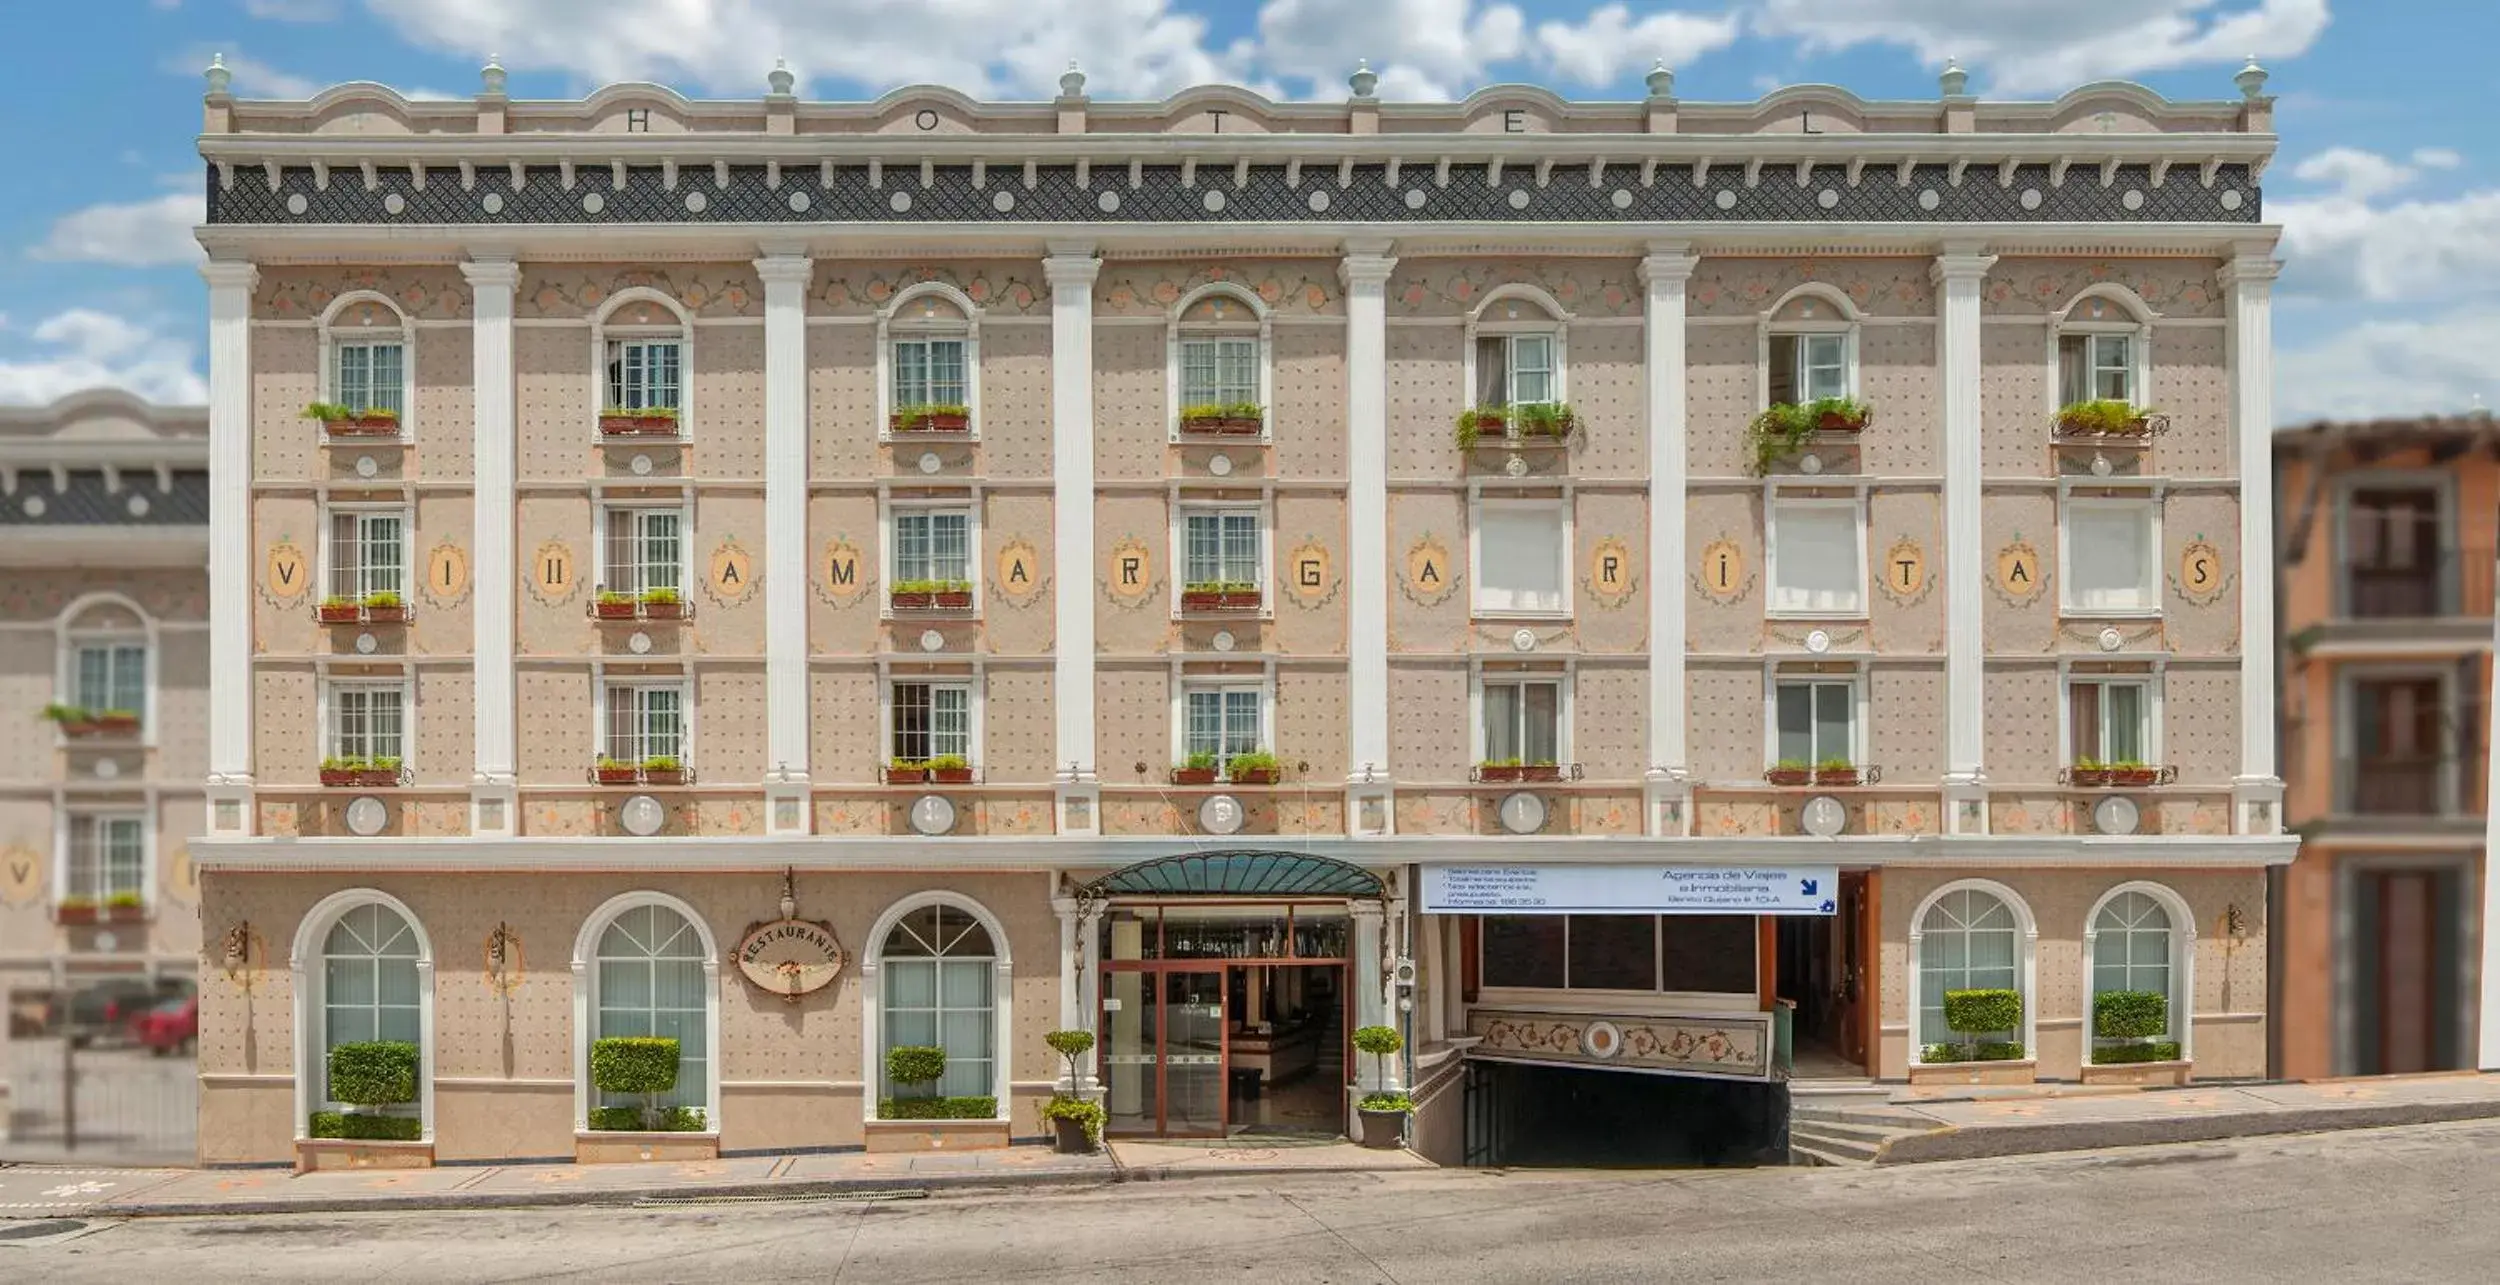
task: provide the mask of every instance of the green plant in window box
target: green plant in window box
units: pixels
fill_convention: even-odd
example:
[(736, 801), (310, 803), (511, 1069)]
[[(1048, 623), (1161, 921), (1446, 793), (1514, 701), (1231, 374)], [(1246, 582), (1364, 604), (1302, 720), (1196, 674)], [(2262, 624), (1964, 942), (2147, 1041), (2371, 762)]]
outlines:
[(1211, 751), (1195, 751), (1187, 754), (1172, 770), (1173, 784), (1188, 786), (1212, 785), (1217, 774), (1218, 764), (1217, 756)]
[(403, 596), (397, 591), (382, 590), (365, 594), (358, 601), (361, 615), (368, 621), (389, 621), (403, 618), (407, 607)]
[(681, 1064), (680, 1041), (667, 1037), (607, 1037), (592, 1042), (590, 1057), (592, 1084), (602, 1092), (640, 1096), (643, 1100), (640, 1117), (643, 1128), (657, 1132), (663, 1119), (659, 1097), (676, 1088)]
[(2139, 408), (2122, 399), (2086, 399), (2067, 404), (2057, 413), (2057, 426), (2060, 432), (2071, 436), (2144, 437), (2150, 435), (2156, 410), (2150, 407)]
[(1813, 778), (1813, 769), (1807, 761), (1802, 759), (1785, 758), (1776, 761), (1765, 773), (1766, 780), (1772, 785), (1785, 786), (1796, 786), (1809, 784)]
[(636, 407), (610, 406), (602, 409), (601, 420), (619, 420), (665, 422), (673, 425), (680, 416), (676, 407), (654, 406)]
[(1814, 767), (1814, 781), (1816, 785), (1833, 786), (1852, 786), (1859, 783), (1860, 771), (1847, 757), (1833, 756), (1819, 760)]
[(123, 891), (110, 894), (104, 899), (103, 906), (107, 911), (127, 911), (134, 912), (144, 910), (146, 901), (141, 893), (133, 891)]
[(2068, 771), (2068, 782), (2075, 787), (2095, 787), (2106, 786), (2110, 781), (2110, 765), (2091, 757), (2083, 756), (2075, 759)]
[[(951, 1098), (938, 1096), (934, 1087), (945, 1074), (947, 1059), (942, 1047), (897, 1044), (886, 1052), (885, 1065), (888, 1080), (898, 1089), (895, 1095), (881, 1100), (879, 1114), (883, 1119), (938, 1119), (989, 1118), (995, 1116), (995, 1099)], [(979, 1116), (971, 1113), (976, 1103), (987, 1104)]]
[(961, 403), (910, 403), (896, 407), (889, 415), (889, 430), (896, 432), (961, 432), (968, 428), (969, 406)]
[(640, 772), (638, 762), (601, 755), (596, 759), (593, 771), (597, 783), (609, 785), (638, 783)]
[(1819, 432), (1860, 432), (1872, 418), (1871, 405), (1854, 398), (1836, 397), (1820, 399), (1803, 404), (1775, 403), (1756, 415), (1748, 424), (1747, 435), (1752, 454), (1751, 469), (1757, 475), (1768, 474), (1774, 464), (1799, 452)]
[(1180, 409), (1181, 428), (1188, 432), (1234, 435), (1256, 435), (1264, 426), (1265, 408), (1257, 402), (1241, 401), (1226, 403), (1196, 403), (1185, 405)]
[(637, 612), (646, 619), (681, 619), (685, 614), (687, 604), (681, 591), (673, 586), (654, 586), (642, 590), (636, 597)]
[(974, 774), (972, 766), (966, 756), (955, 754), (941, 754), (929, 758), (923, 765), (930, 781), (942, 784), (967, 784), (971, 782)]
[(1513, 439), (1541, 438), (1560, 439), (1569, 436), (1577, 427), (1576, 413), (1568, 404), (1559, 402), (1522, 403), (1510, 408), (1506, 434)]
[(324, 596), (317, 604), (317, 618), (323, 623), (356, 623), (362, 619), (363, 611), (361, 599), (353, 595), (333, 594)]
[(2161, 777), (2161, 769), (2133, 759), (2122, 759), (2107, 764), (2108, 783), (2115, 786), (2128, 787), (2139, 787), (2157, 784)]
[(1229, 779), (1236, 784), (1273, 785), (1280, 778), (1281, 768), (1276, 756), (1270, 751), (1263, 749), (1255, 749), (1232, 756), (1228, 766)]
[(57, 923), (68, 925), (93, 924), (100, 916), (100, 906), (98, 900), (91, 896), (74, 894), (57, 898), (54, 903), (54, 917)]
[(913, 784), (925, 782), (928, 778), (928, 765), (926, 761), (906, 758), (897, 758), (889, 761), (884, 770), (884, 781), (889, 784)]
[(1947, 1029), (1965, 1037), (1959, 1045), (1930, 1046), (1930, 1052), (1939, 1047), (1959, 1051), (1962, 1056), (1940, 1059), (1970, 1061), (2018, 1060), (2023, 1057), (2023, 1045), (2017, 1041), (1983, 1040), (1979, 1036), (2020, 1031), (2023, 1021), (2023, 1000), (2018, 992), (2009, 988), (1947, 990), (1943, 997), (1943, 1010)]

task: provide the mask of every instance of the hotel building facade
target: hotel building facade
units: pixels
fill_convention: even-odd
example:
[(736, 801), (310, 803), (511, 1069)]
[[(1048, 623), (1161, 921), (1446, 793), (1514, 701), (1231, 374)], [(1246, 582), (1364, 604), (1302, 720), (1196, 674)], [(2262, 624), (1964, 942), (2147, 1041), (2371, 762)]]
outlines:
[[(1103, 1093), (1115, 1134), (1348, 1129), (1352, 1095), (1389, 1084), (1414, 1092), (1413, 1146), (1440, 1160), (1505, 1160), (1569, 1130), (1535, 1110), (1562, 1083), (1617, 1093), (1721, 1092), (1772, 1138), (1790, 1075), (1966, 1080), (2086, 1076), (2094, 993), (2156, 990), (2180, 1057), (2108, 1073), (2253, 1077), (2265, 1067), (2265, 868), (2289, 860), (2274, 752), (2271, 541), (2269, 100), (2253, 65), (2231, 101), (2176, 102), (2118, 83), (2039, 103), (1977, 102), (1951, 69), (1934, 100), (1880, 103), (1813, 86), (1742, 104), (1679, 103), (1662, 69), (1644, 101), (1581, 104), (1511, 85), (1452, 104), (1383, 103), (1362, 71), (1344, 101), (1289, 105), (1218, 87), (1151, 103), (1092, 102), (1073, 68), (1054, 102), (996, 105), (919, 87), (866, 103), (801, 102), (780, 70), (759, 100), (695, 102), (644, 84), (559, 103), (511, 100), (493, 66), (474, 101), (412, 103), (368, 84), (281, 104), (207, 94), (213, 670), (203, 894), (202, 1160), (343, 1163), (983, 1144), (1045, 1132), (1036, 1107), (1058, 1088)], [(421, 1046), (417, 1141), (331, 1150), (307, 1137), (331, 1045), (380, 1036)], [(677, 1137), (604, 1132), (590, 1042), (653, 1032), (680, 1039)], [(977, 1120), (883, 1121), (887, 1048), (943, 1046), (946, 1096), (995, 1100)], [(2014, 1029), (1947, 1032), (1945, 990), (2017, 990)], [(1383, 1022), (1409, 1036), (1394, 1060), (1350, 1054), (1348, 1031)], [(2097, 434), (2057, 413), (2095, 396), (2133, 408)], [(1041, 1038), (1057, 1027), (1100, 1033), (1071, 1072)], [(1766, 407), (1815, 405), (1766, 436), (1749, 428)]]

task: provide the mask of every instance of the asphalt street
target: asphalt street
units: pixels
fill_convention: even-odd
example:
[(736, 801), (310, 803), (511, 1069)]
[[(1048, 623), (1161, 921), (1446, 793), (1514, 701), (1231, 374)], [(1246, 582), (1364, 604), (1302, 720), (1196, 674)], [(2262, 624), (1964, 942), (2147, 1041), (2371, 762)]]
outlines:
[(2499, 1254), (2500, 1123), (2480, 1122), (1892, 1168), (1634, 1173), (1435, 1171), (1411, 1174), (1176, 1181), (895, 1199), (453, 1213), (230, 1217), (91, 1224), (51, 1240), (0, 1241), (0, 1280), (574, 1281), (1114, 1281), (1423, 1282), (1552, 1280), (1937, 1282), (1965, 1280), (2364, 1281), (2488, 1280)]

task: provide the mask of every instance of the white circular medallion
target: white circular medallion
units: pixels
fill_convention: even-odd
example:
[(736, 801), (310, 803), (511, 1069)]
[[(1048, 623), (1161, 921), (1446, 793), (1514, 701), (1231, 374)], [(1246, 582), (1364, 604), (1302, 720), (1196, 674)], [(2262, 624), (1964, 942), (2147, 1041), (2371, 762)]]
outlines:
[(1804, 648), (1811, 653), (1820, 655), (1828, 652), (1833, 644), (1827, 631), (1818, 628), (1811, 631), (1804, 638)]
[(370, 655), (376, 652), (378, 648), (378, 639), (370, 632), (358, 633), (354, 643), (354, 648), (358, 654)]
[(2044, 199), (2043, 194), (2036, 188), (2025, 188), (2020, 195), (2019, 203), (2024, 210), (2036, 210), (2040, 208)]
[(1207, 462), (1207, 468), (1210, 473), (1218, 477), (1229, 476), (1234, 466), (1228, 455), (1218, 453), (1211, 456)]
[(627, 650), (636, 655), (648, 654), (654, 645), (648, 632), (636, 631), (629, 636), (626, 642)]
[(1202, 195), (1202, 205), (1208, 212), (1220, 212), (1226, 207), (1226, 198), (1220, 190), (1210, 188)]
[(666, 820), (666, 809), (656, 798), (646, 794), (637, 794), (628, 798), (620, 805), (618, 813), (620, 825), (630, 834), (639, 837), (648, 837), (659, 832)]
[(646, 454), (637, 454), (631, 458), (628, 464), (629, 470), (637, 476), (649, 476), (653, 470), (654, 466), (652, 458)]
[(1807, 453), (1800, 456), (1798, 463), (1799, 472), (1809, 475), (1817, 475), (1822, 472), (1825, 466), (1821, 456), (1811, 453)]
[(121, 767), (118, 761), (110, 758), (101, 758), (94, 762), (91, 768), (92, 774), (99, 779), (110, 780), (118, 778), (121, 773)]
[(793, 190), (786, 199), (787, 207), (794, 212), (804, 212), (810, 209), (812, 205), (812, 198), (810, 194), (802, 190)]
[(601, 193), (593, 191), (585, 194), (582, 198), (580, 204), (585, 213), (596, 215), (603, 211), (606, 203), (605, 198)]
[(92, 944), (95, 951), (105, 953), (110, 953), (118, 948), (119, 940), (117, 935), (109, 930), (96, 933), (92, 939)]
[(290, 214), (299, 216), (305, 214), (308, 208), (308, 199), (303, 193), (290, 193), (286, 200), (286, 209)]
[(1820, 191), (1816, 197), (1816, 201), (1819, 207), (1826, 210), (1834, 209), (1840, 203), (1840, 194), (1834, 189), (1827, 188)]
[(709, 200), (705, 193), (697, 190), (687, 192), (683, 202), (685, 208), (691, 213), (702, 213), (708, 208)]
[(946, 641), (943, 633), (931, 627), (923, 631), (918, 640), (922, 651), (934, 653), (943, 650)]
[(1314, 189), (1307, 198), (1306, 203), (1313, 212), (1324, 212), (1330, 207), (1331, 197), (1327, 191), (1320, 189)]
[(1237, 643), (1234, 635), (1229, 630), (1219, 630), (1211, 637), (1210, 644), (1214, 650), (1220, 653), (1228, 653), (1234, 650)]
[(1521, 188), (1511, 190), (1506, 199), (1509, 206), (1515, 210), (1524, 210), (1530, 205), (1531, 197), (1527, 190)]
[(2094, 475), (2100, 477), (2109, 477), (2114, 471), (2114, 464), (2106, 455), (2096, 452), (2094, 457), (2089, 467)]
[(2116, 651), (2124, 644), (2124, 637), (2116, 627), (2106, 627), (2098, 634), (2098, 643), (2103, 651)]
[(943, 458), (935, 451), (925, 451), (918, 457), (917, 468), (925, 475), (937, 474), (943, 467)]
[(906, 213), (912, 208), (912, 200), (908, 193), (898, 190), (890, 195), (888, 202), (889, 208), (896, 213)]
[(1527, 459), (1522, 455), (1514, 453), (1507, 458), (1504, 467), (1505, 474), (1513, 478), (1525, 477), (1529, 470)]
[(1121, 199), (1118, 193), (1113, 190), (1107, 189), (1098, 194), (1096, 201), (1098, 209), (1104, 213), (1116, 213), (1120, 207)]
[(405, 198), (397, 192), (386, 194), (383, 201), (383, 207), (386, 213), (393, 215), (398, 215), (404, 212), (407, 204)]
[(1229, 835), (1239, 832), (1246, 819), (1246, 810), (1237, 798), (1228, 794), (1213, 794), (1201, 801), (1197, 815), (1200, 828), (1210, 834)]
[(1588, 1055), (1602, 1060), (1610, 1059), (1619, 1053), (1623, 1046), (1623, 1036), (1620, 1028), (1610, 1021), (1598, 1020), (1590, 1023), (1582, 1032), (1580, 1042), (1582, 1050)]
[(359, 456), (355, 462), (354, 471), (359, 478), (371, 478), (377, 475), (379, 470), (378, 460), (370, 456)]
[(1714, 196), (1713, 201), (1717, 208), (1724, 211), (1734, 209), (1738, 201), (1735, 191), (1731, 189), (1722, 189)]
[(1830, 795), (1819, 795), (1806, 800), (1800, 809), (1800, 826), (1811, 836), (1827, 838), (1836, 836), (1845, 828), (1847, 821), (1847, 808), (1840, 801)]
[(1523, 627), (1514, 631), (1510, 641), (1514, 651), (1525, 652), (1534, 650), (1538, 644), (1534, 632), (1530, 629)]
[(2219, 199), (2223, 209), (2230, 211), (2235, 211), (2241, 208), (2243, 201), (2242, 195), (2236, 190), (2225, 190)]
[(1011, 192), (1001, 189), (993, 195), (991, 203), (994, 210), (1000, 213), (1006, 213), (1013, 210), (1016, 203), (1015, 198)]
[(351, 801), (346, 810), (345, 819), (349, 830), (358, 836), (369, 837), (382, 832), (388, 821), (388, 809), (380, 799), (372, 796), (362, 796)]
[(1626, 210), (1632, 206), (1635, 198), (1629, 189), (1617, 189), (1609, 197), (1610, 204), (1617, 210)]
[(28, 495), (24, 500), (22, 506), (24, 512), (30, 517), (42, 517), (48, 507), (42, 497), (34, 495)]
[(1921, 189), (1916, 202), (1923, 211), (1932, 211), (1938, 209), (1941, 203), (1941, 196), (1939, 192), (1932, 188)]
[(1541, 830), (1547, 821), (1548, 807), (1543, 797), (1530, 791), (1516, 791), (1503, 797), (1497, 805), (1497, 816), (1504, 829), (1515, 834), (1530, 834)]
[(909, 819), (914, 831), (925, 836), (945, 835), (953, 829), (956, 821), (956, 809), (951, 801), (942, 795), (928, 794), (915, 799), (909, 810)]
[(150, 503), (144, 495), (134, 494), (127, 499), (126, 508), (129, 514), (134, 517), (144, 517), (150, 510)]
[(2131, 211), (2141, 210), (2145, 203), (2145, 195), (2141, 190), (2129, 189), (2121, 197), (2122, 208)]
[(1403, 197), (1405, 207), (1411, 210), (1419, 210), (1423, 209), (1428, 199), (1427, 195), (1421, 187), (1407, 189)]
[(2090, 813), (2095, 830), (2107, 835), (2125, 835), (2134, 833), (2140, 822), (2140, 809), (2132, 799), (2122, 796), (2108, 796), (2095, 802)]
[(490, 191), (482, 196), (480, 203), (483, 211), (490, 215), (500, 214), (505, 209), (505, 201), (502, 194)]

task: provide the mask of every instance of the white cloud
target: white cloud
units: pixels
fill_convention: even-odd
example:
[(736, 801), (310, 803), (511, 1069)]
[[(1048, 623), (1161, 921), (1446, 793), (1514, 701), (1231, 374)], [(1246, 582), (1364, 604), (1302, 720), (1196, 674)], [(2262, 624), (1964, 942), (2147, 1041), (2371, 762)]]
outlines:
[(190, 47), (167, 59), (162, 65), (164, 71), (197, 79), (214, 58), (221, 58), (232, 79), (232, 90), (237, 97), (283, 99), (309, 97), (327, 86), (322, 82), (276, 68), (255, 58), (236, 52), (232, 47), (218, 48), (202, 45)]
[(2267, 214), (2284, 225), (2285, 293), (2331, 300), (2392, 302), (2454, 299), (2492, 293), (2490, 283), (2500, 279), (2500, 191), (2469, 192), (2443, 199), (2380, 200), (2417, 178), (2418, 171), (2367, 151), (2339, 147), (2302, 160), (2292, 171), (2298, 179), (2333, 184), (2335, 190), (2317, 196), (2278, 197), (2268, 202)]
[(2500, 368), (2493, 367), (2488, 354), (2500, 348), (2500, 305), (2475, 304), (2423, 319), (2367, 321), (2309, 345), (2277, 348), (2278, 423), (2293, 424), (2322, 419), (2357, 419), (2420, 414), (2454, 414), (2470, 409), (2478, 396), (2487, 405), (2500, 401)]
[(1742, 23), (1735, 15), (1704, 16), (1671, 11), (1654, 13), (1633, 22), (1626, 6), (1619, 3), (1599, 7), (1580, 25), (1549, 21), (1537, 25), (1539, 62), (1566, 80), (1589, 85), (1607, 85), (1626, 72), (1638, 72), (1661, 59), (1671, 68), (1686, 66), (1703, 55), (1727, 47), (1739, 36)]
[(319, 22), (329, 20), (337, 16), (338, 10), (335, 0), (243, 0), (243, 10), (247, 16), (258, 19), (293, 22)]
[(2411, 159), (2416, 166), (2427, 169), (2455, 169), (2463, 164), (2462, 154), (2452, 148), (2436, 147), (2423, 147), (2415, 150), (2411, 155)]
[(1280, 76), (1308, 79), (1316, 98), (1338, 97), (1346, 93), (1344, 77), (1364, 58), (1383, 76), (1379, 90), (1383, 97), (1414, 99), (1454, 99), (1487, 82), (1489, 64), (1520, 58), (1528, 49), (1525, 18), (1517, 7), (1502, 3), (1481, 6), (1474, 0), (1376, 0), (1350, 4), (1337, 0), (1271, 0), (1258, 12), (1259, 63)]
[(1877, 42), (1906, 46), (1932, 65), (1956, 56), (1995, 92), (2055, 93), (2089, 80), (2236, 62), (2248, 55), (2277, 59), (2305, 52), (2329, 22), (2328, 0), (1970, 0), (1761, 0), (1755, 26), (1764, 35), (1801, 38), (1810, 50), (1830, 50)]
[(2341, 196), (2364, 200), (2406, 186), (2418, 176), (2418, 170), (2373, 152), (2347, 147), (2335, 147), (2303, 159), (2292, 170), (2293, 176), (2303, 181), (2326, 183), (2335, 186)]
[(32, 350), (0, 356), (0, 404), (42, 404), (90, 387), (114, 386), (161, 403), (198, 403), (207, 397), (207, 384), (195, 365), (196, 349), (191, 341), (121, 316), (77, 307), (48, 317), (31, 329)]
[(151, 267), (195, 263), (202, 257), (192, 229), (205, 221), (205, 196), (195, 189), (134, 202), (99, 204), (65, 214), (55, 221), (46, 239), (28, 252), (32, 258), (51, 261), (100, 263), (126, 267)]

